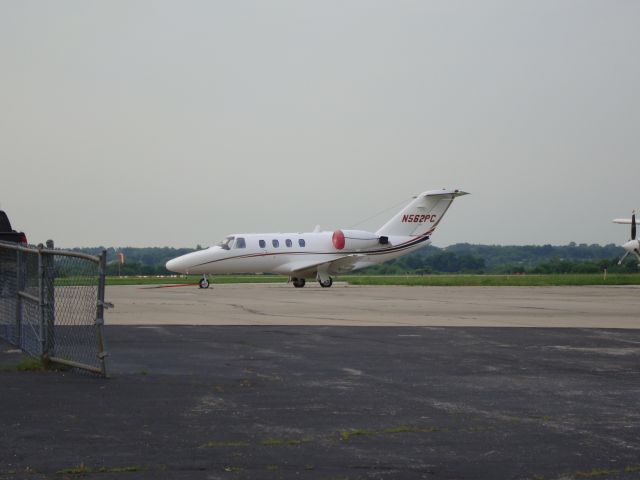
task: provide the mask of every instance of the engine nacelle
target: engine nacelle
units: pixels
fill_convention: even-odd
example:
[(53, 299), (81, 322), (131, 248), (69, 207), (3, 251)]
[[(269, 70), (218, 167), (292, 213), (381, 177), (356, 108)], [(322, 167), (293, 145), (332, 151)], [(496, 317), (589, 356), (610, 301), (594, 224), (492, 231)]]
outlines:
[(346, 249), (349, 250), (358, 250), (375, 247), (379, 245), (384, 245), (389, 244), (388, 237), (382, 237), (370, 232), (357, 230), (344, 230), (338, 229), (334, 231), (332, 238), (332, 242), (335, 249), (340, 250)]

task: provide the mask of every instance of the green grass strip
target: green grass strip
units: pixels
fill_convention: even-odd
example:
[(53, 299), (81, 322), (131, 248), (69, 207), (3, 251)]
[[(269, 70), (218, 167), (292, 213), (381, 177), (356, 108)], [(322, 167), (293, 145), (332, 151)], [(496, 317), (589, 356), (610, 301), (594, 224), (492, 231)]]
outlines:
[[(601, 274), (549, 274), (505, 275), (467, 275), (463, 274), (445, 275), (399, 275), (389, 276), (349, 275), (337, 277), (333, 280), (346, 282), (350, 285), (383, 286), (387, 285), (398, 286), (545, 286), (640, 285), (640, 274), (609, 274), (606, 278)], [(107, 285), (173, 285), (191, 284), (196, 285), (201, 277), (197, 276), (159, 277), (150, 276), (148, 277), (107, 277)], [(208, 277), (211, 284), (273, 283), (285, 283), (289, 280), (286, 276), (272, 275), (221, 275)]]
[(389, 276), (345, 276), (339, 279), (354, 285), (385, 285), (408, 286), (577, 286), (600, 285), (640, 285), (640, 274), (609, 274), (605, 279), (602, 274), (578, 274), (526, 275), (461, 275)]
[[(197, 285), (202, 276), (179, 276), (175, 277), (137, 276), (131, 276), (129, 277), (107, 277), (106, 281), (106, 285), (167, 285), (172, 284), (176, 285), (189, 284)], [(286, 283), (289, 277), (274, 275), (243, 275), (233, 276), (221, 275), (219, 276), (210, 276), (208, 277), (211, 284), (231, 284), (254, 283)]]

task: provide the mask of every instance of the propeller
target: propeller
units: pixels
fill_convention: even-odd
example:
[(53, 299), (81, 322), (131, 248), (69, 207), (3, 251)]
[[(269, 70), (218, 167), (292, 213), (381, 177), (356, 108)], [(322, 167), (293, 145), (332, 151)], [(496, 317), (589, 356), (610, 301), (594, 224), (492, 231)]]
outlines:
[(622, 264), (623, 262), (630, 253), (633, 253), (637, 255), (635, 251), (638, 247), (639, 242), (636, 241), (636, 226), (635, 209), (632, 213), (631, 224), (631, 240), (622, 246), (627, 250), (623, 256), (622, 256), (618, 262), (618, 265)]
[(618, 265), (621, 265), (626, 258), (626, 257), (632, 252), (629, 251), (625, 252), (623, 256), (622, 256), (618, 262)]

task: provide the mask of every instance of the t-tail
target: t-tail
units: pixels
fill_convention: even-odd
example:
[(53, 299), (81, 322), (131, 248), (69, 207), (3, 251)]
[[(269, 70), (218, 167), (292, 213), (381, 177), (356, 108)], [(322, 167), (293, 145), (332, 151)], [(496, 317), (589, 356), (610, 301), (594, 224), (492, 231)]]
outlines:
[(419, 195), (401, 211), (379, 229), (376, 233), (379, 236), (414, 236), (429, 235), (433, 232), (456, 197), (468, 194), (458, 190), (435, 190), (423, 192)]

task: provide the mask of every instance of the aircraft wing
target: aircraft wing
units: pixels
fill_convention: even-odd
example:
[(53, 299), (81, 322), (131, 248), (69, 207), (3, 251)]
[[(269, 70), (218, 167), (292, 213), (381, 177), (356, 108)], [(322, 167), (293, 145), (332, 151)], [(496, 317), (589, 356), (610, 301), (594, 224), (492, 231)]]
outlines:
[(632, 219), (616, 219), (612, 220), (613, 223), (622, 224), (632, 224)]
[(364, 255), (354, 254), (338, 258), (337, 260), (318, 262), (309, 262), (305, 263), (301, 262), (295, 262), (290, 265), (291, 271), (291, 275), (308, 276), (319, 269), (325, 269), (331, 275), (336, 275), (350, 272), (355, 269), (373, 265), (374, 263), (366, 260)]

